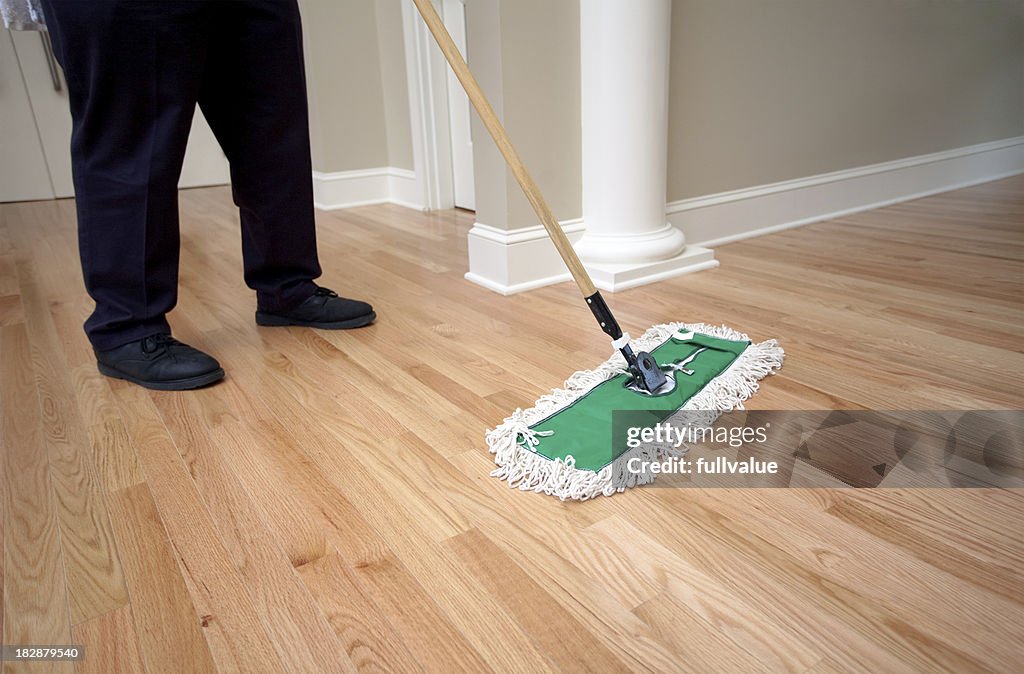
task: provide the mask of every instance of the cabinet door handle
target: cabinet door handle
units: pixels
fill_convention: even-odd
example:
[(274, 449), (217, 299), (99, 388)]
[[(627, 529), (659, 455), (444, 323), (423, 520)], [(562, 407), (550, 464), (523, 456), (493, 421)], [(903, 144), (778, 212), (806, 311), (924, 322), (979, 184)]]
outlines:
[(58, 92), (62, 91), (62, 85), (59, 65), (56, 60), (48, 32), (44, 31), (40, 31), (39, 33), (51, 78), (54, 90)]

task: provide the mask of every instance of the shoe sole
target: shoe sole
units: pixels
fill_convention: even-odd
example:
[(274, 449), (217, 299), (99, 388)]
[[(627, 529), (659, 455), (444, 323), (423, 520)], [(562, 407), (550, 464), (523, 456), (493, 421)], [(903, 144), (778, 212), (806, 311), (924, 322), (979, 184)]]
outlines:
[(290, 326), (309, 327), (332, 330), (343, 329), (351, 329), (363, 327), (373, 323), (376, 318), (375, 311), (363, 316), (342, 321), (330, 322), (308, 321), (302, 321), (257, 311), (256, 320), (257, 325), (269, 327), (281, 327)]
[(190, 390), (202, 387), (219, 381), (225, 377), (225, 372), (222, 368), (193, 377), (166, 381), (153, 381), (140, 379), (126, 374), (104, 365), (98, 363), (98, 369), (100, 373), (109, 377), (125, 380), (148, 389), (166, 391)]

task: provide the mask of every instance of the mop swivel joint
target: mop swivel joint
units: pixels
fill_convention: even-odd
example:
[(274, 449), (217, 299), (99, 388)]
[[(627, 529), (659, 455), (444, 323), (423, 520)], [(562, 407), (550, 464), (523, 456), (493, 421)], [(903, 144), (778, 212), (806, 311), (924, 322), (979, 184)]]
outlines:
[(652, 394), (659, 392), (666, 386), (668, 379), (652, 355), (644, 351), (633, 353), (631, 348), (628, 344), (620, 349), (627, 361), (629, 371), (633, 378), (634, 386)]
[(613, 339), (613, 343), (626, 360), (628, 370), (632, 377), (634, 386), (650, 393), (654, 393), (663, 387), (667, 381), (667, 377), (658, 365), (653, 356), (646, 352), (634, 353), (629, 343), (628, 335), (624, 338), (622, 331), (610, 309), (601, 295), (599, 291), (585, 298), (595, 318), (604, 332)]

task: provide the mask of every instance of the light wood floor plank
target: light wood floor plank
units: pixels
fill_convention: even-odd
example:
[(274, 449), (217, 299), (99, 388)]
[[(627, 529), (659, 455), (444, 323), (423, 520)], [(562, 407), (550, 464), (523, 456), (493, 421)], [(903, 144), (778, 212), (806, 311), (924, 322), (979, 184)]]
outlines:
[[(336, 629), (343, 633), (354, 659), (359, 655), (352, 639), (367, 621), (379, 620), (373, 613), (348, 616), (351, 608), (370, 603), (382, 614), (387, 616), (392, 628), (375, 633), (365, 647), (377, 652), (385, 653), (398, 651), (399, 658), (407, 651), (412, 657), (405, 660), (401, 667), (407, 669), (422, 669), (431, 672), (468, 671), (487, 671), (489, 667), (416, 580), (392, 554), (352, 566), (347, 560), (330, 556), (321, 559), (301, 571), (312, 591), (318, 595), (322, 606), (346, 606), (345, 612), (331, 611)], [(399, 645), (385, 641), (391, 633), (401, 635)], [(332, 583), (331, 587), (325, 587), (325, 575)], [(351, 583), (341, 579), (342, 573)]]
[[(662, 593), (634, 609), (634, 613), (652, 628), (657, 638), (669, 645), (680, 654), (679, 668), (695, 671), (710, 672), (763, 672), (782, 671), (774, 660), (759, 660), (732, 641), (724, 637), (720, 631), (710, 628), (670, 595)], [(694, 634), (700, 634), (700, 638), (694, 639)]]
[[(652, 537), (668, 540), (677, 551), (685, 544), (689, 558), (709, 575), (737, 592), (756, 587), (760, 611), (773, 612), (776, 620), (804, 635), (805, 640), (843, 655), (843, 662), (857, 662), (873, 672), (897, 668), (934, 669), (939, 662), (959, 671), (984, 671), (980, 665), (969, 658), (956, 646), (922, 632), (913, 624), (900, 618), (880, 604), (865, 598), (851, 582), (835, 583), (822, 578), (821, 574), (780, 550), (773, 541), (759, 537), (743, 524), (687, 498), (686, 490), (662, 490), (644, 499), (654, 501), (652, 517), (640, 524)], [(795, 600), (800, 607), (800, 618), (778, 609)], [(668, 512), (678, 513), (680, 520), (674, 528), (662, 524)]]
[[(208, 626), (196, 611), (178, 567), (175, 551), (167, 539), (167, 535), (147, 485), (143, 483), (108, 493), (107, 500), (131, 598), (132, 615), (141, 655), (149, 673), (182, 671), (201, 672), (217, 671), (202, 631)], [(123, 634), (122, 639), (130, 638), (130, 634)]]
[[(896, 499), (875, 505), (855, 499), (840, 497), (828, 511), (831, 515), (904, 549), (916, 556), (922, 556), (933, 566), (1015, 601), (1020, 597), (1017, 590), (1024, 582), (1021, 568), (1016, 561), (998, 553), (987, 541), (961, 540), (949, 536), (945, 527), (937, 527), (929, 517), (918, 519), (920, 512), (900, 508)], [(984, 498), (984, 489), (975, 498)], [(900, 518), (893, 517), (893, 513), (899, 511)], [(1010, 625), (1020, 625), (1016, 620)]]
[[(210, 433), (192, 407), (201, 403), (194, 397), (187, 398), (171, 393), (151, 396), (189, 471), (216, 528), (221, 543), (234, 564), (273, 645), (288, 669), (294, 671), (354, 671), (354, 665), (341, 655), (341, 644), (295, 572), (293, 565), (283, 547), (291, 537), (274, 536), (266, 518), (280, 518), (279, 512), (257, 508), (252, 498), (270, 500), (275, 491), (248, 492), (234, 473), (239, 462), (227, 463), (225, 456), (237, 456), (237, 452), (224, 452), (234, 443), (230, 432)], [(321, 535), (311, 551), (305, 549), (299, 559), (323, 556), (324, 544)]]
[(274, 648), (285, 644), (272, 643), (246, 591), (245, 582), (234, 567), (210, 517), (207, 505), (203, 503), (190, 474), (145, 390), (125, 383), (119, 383), (115, 389), (132, 443), (138, 455), (160, 517), (181, 564), (181, 571), (196, 609), (200, 613), (211, 653), (219, 668), (253, 672), (277, 670), (284, 666)]
[[(140, 653), (136, 631), (136, 625), (130, 605), (125, 605), (108, 613), (79, 624), (72, 629), (74, 642), (85, 647), (86, 658), (76, 664), (76, 674), (132, 674), (145, 671), (145, 664)], [(178, 662), (183, 666), (189, 661), (187, 657)]]
[[(281, 399), (277, 412), (281, 424), (277, 438), (278, 452), (294, 443), (283, 431), (306, 422), (306, 431), (301, 449), (293, 446), (291, 451), (303, 453), (346, 500), (362, 519), (374, 529), (396, 558), (386, 557), (362, 566), (355, 560), (353, 566), (364, 574), (368, 583), (383, 583), (374, 587), (379, 592), (393, 592), (404, 588), (393, 583), (404, 574), (411, 573), (416, 583), (424, 585), (425, 596), (431, 596), (451, 622), (458, 627), (467, 641), (489, 662), (499, 667), (530, 666), (542, 667), (543, 658), (488, 595), (474, 596), (476, 584), (466, 571), (434, 545), (428, 533), (419, 529), (419, 521), (410, 515), (410, 505), (403, 502), (400, 494), (389, 494), (369, 470), (363, 467), (348, 451), (364, 451), (356, 441), (341, 435), (334, 427), (314, 430), (296, 401)], [(405, 602), (391, 593), (381, 598), (393, 602), (392, 607), (403, 606)], [(351, 546), (343, 545), (338, 549), (347, 554)], [(411, 521), (418, 523), (411, 528), (405, 524)], [(403, 591), (413, 591), (407, 582)], [(322, 511), (326, 504), (318, 504)]]
[[(294, 493), (301, 493), (306, 517), (319, 525), (331, 546), (341, 553), (337, 561), (330, 552), (325, 557), (308, 562), (299, 568), (310, 587), (355, 662), (361, 662), (368, 652), (380, 654), (395, 653), (395, 647), (383, 642), (389, 633), (375, 634), (373, 640), (354, 642), (355, 636), (363, 633), (367, 624), (383, 624), (385, 614), (398, 625), (415, 660), (431, 671), (449, 671), (452, 666), (470, 671), (483, 667), (483, 661), (408, 572), (347, 500), (346, 491), (329, 482), (308, 458), (306, 448), (297, 446), (293, 437), (279, 423), (267, 420), (258, 423), (257, 433), (239, 431), (250, 452), (262, 449), (261, 460), (268, 461), (269, 471), (280, 476)], [(373, 606), (380, 616), (361, 613), (358, 617), (337, 609), (338, 605)], [(355, 584), (340, 580), (331, 587), (324, 582), (324, 573), (333, 575), (340, 572)], [(265, 382), (248, 382), (247, 390), (263, 389), (276, 383), (271, 379)], [(239, 375), (245, 379), (260, 372), (249, 368)], [(263, 372), (260, 378), (271, 378), (270, 372)], [(288, 416), (288, 421), (297, 421), (297, 416)], [(292, 415), (303, 413), (297, 407)], [(345, 567), (340, 570), (334, 568), (340, 563)]]
[[(3, 625), (2, 643), (9, 645), (70, 644), (71, 619), (59, 529), (43, 432), (43, 422), (27, 330), (23, 324), (0, 327), (0, 377), (4, 390), (0, 402), (0, 444), (3, 456), (4, 504)], [(3, 672), (32, 671), (33, 663), (4, 661)], [(54, 663), (53, 671), (73, 672), (73, 662)]]
[(104, 500), (93, 471), (89, 439), (77, 407), (69, 369), (56, 342), (56, 332), (40, 288), (34, 283), (37, 276), (24, 265), (18, 265), (19, 282), (29, 307), (26, 324), (32, 343), (32, 358), (42, 417), (42, 424), (50, 467), (51, 484), (61, 533), (60, 537), (73, 625), (86, 621), (125, 605), (128, 601), (119, 559), (114, 544)]
[[(4, 488), (0, 495), (0, 645), (5, 644), (5, 623), (6, 603), (4, 599), (6, 558), (6, 535), (8, 502), (10, 498), (9, 491), (7, 487), (7, 451), (1, 438), (0, 441), (0, 471), (0, 479), (4, 479)], [(0, 406), (8, 405), (14, 390), (11, 385), (0, 386)], [(0, 354), (3, 354), (3, 334), (0, 330)], [(4, 432), (4, 425), (3, 416), (0, 414), (0, 433)]]
[[(908, 620), (912, 620), (917, 628), (937, 634), (972, 633), (976, 636), (961, 646), (971, 657), (997, 670), (1010, 666), (1019, 652), (1018, 644), (1024, 639), (1024, 607), (990, 592), (977, 592), (974, 569), (984, 569), (989, 560), (977, 559), (960, 577), (941, 570), (906, 550), (911, 541), (895, 543), (878, 538), (870, 528), (838, 521), (831, 509), (819, 510), (803, 507), (804, 500), (791, 497), (789, 490), (722, 490), (694, 491), (691, 497), (732, 518), (743, 521), (758, 536), (765, 537), (774, 529), (785, 525), (790, 535), (774, 543), (826, 579), (839, 583), (851, 583), (858, 592)], [(935, 593), (955, 600), (956, 608), (948, 611), (930, 611)], [(878, 568), (878, 558), (892, 560), (884, 568)], [(840, 493), (835, 499), (841, 501), (846, 498)]]
[[(801, 671), (820, 659), (823, 653), (789, 627), (774, 620), (742, 591), (732, 588), (645, 533), (639, 532), (622, 516), (613, 516), (591, 526), (586, 532), (614, 550), (620, 550), (632, 564), (633, 571), (661, 589), (667, 598), (647, 608), (657, 615), (675, 603), (679, 606), (682, 620), (696, 627), (695, 634), (713, 631), (715, 640), (725, 642), (724, 647), (742, 657), (740, 653), (774, 671)], [(656, 630), (663, 629), (659, 621), (653, 624)], [(683, 654), (690, 655), (692, 649), (684, 649)], [(643, 618), (644, 610), (637, 612)]]
[(477, 530), (472, 530), (451, 539), (447, 543), (478, 579), (483, 589), (496, 596), (515, 619), (537, 643), (559, 671), (628, 671), (627, 664), (621, 661), (568, 611), (561, 607), (541, 586), (519, 567), (498, 547)]
[(108, 379), (99, 373), (94, 364), (76, 367), (73, 374), (79, 407), (86, 423), (94, 469), (97, 479), (105, 491), (114, 491), (137, 485), (145, 480), (115, 398), (109, 387)]
[[(337, 553), (332, 553), (302, 566), (299, 570), (303, 580), (327, 617), (343, 645), (344, 652), (359, 671), (370, 670), (393, 672), (419, 672), (428, 663), (435, 669), (443, 670), (452, 663), (434, 659), (434, 648), (420, 639), (405, 639), (383, 615), (379, 607), (370, 600), (359, 586), (354, 573)], [(417, 641), (422, 658), (415, 657), (406, 644), (410, 641)], [(458, 639), (458, 634), (453, 630), (451, 635)], [(447, 635), (434, 634), (435, 638)]]
[(21, 296), (17, 294), (0, 296), (0, 326), (11, 325), (24, 322), (24, 313), (21, 300)]
[[(629, 559), (599, 539), (585, 536), (581, 528), (609, 516), (609, 510), (596, 500), (588, 513), (580, 513), (577, 508), (539, 495), (515, 492), (482, 477), (492, 464), (478, 453), (468, 453), (457, 458), (465, 471), (481, 476), (475, 480), (487, 498), (466, 494), (464, 489), (449, 493), (453, 506), (473, 514), (477, 527), (523, 568), (530, 568), (535, 578), (544, 583), (552, 597), (581, 621), (625, 662), (640, 663), (657, 671), (672, 671), (682, 655), (657, 639), (655, 632), (629, 609), (639, 597), (655, 593), (659, 587), (629, 568)], [(513, 509), (522, 515), (513, 520), (505, 514)]]

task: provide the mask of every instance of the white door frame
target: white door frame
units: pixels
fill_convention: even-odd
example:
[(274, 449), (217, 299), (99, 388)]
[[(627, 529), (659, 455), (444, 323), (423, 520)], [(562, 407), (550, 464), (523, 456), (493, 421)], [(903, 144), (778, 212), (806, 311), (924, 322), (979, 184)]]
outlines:
[(410, 120), (415, 178), (425, 210), (454, 208), (454, 193), (447, 90), (447, 63), (414, 5), (405, 0), (402, 4), (403, 33), (410, 109)]
[[(452, 70), (448, 68), (446, 72), (451, 145), (454, 201), (456, 207), (475, 211), (475, 189), (472, 135), (472, 106), (466, 93)], [(455, 42), (464, 57), (468, 54), (467, 43), (466, 0), (443, 0), (444, 19)]]

